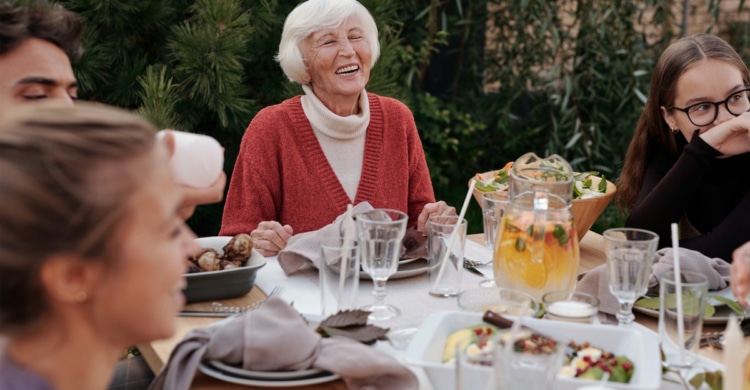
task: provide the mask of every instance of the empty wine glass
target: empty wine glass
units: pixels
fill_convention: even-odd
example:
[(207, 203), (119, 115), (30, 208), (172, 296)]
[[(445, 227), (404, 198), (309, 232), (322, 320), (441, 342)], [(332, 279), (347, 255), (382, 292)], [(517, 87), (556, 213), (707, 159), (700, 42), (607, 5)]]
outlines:
[(630, 228), (607, 229), (604, 233), (604, 247), (607, 258), (607, 264), (610, 292), (618, 299), (620, 307), (616, 316), (620, 326), (629, 326), (634, 320), (632, 309), (634, 302), (646, 293), (648, 281), (651, 272), (653, 260), (660, 236), (647, 230)]
[(385, 285), (389, 277), (395, 273), (397, 269), (401, 252), (402, 240), (405, 235), (408, 215), (400, 211), (388, 209), (375, 209), (370, 211), (356, 214), (356, 219), (359, 233), (361, 261), (362, 269), (369, 274), (374, 284), (373, 294), (374, 298), (374, 303), (361, 308), (370, 312), (369, 319), (375, 321), (387, 320), (400, 315), (400, 309), (385, 303), (386, 292)]

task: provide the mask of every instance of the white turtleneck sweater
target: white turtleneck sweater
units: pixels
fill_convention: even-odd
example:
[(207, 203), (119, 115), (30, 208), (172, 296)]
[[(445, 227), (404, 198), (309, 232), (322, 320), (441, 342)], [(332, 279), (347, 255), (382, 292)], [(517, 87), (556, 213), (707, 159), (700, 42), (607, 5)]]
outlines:
[(309, 86), (302, 85), (305, 95), (301, 97), (301, 104), (304, 112), (309, 121), (314, 132), (328, 161), (348, 196), (352, 202), (355, 198), (360, 179), (363, 162), (366, 133), (370, 118), (369, 101), (365, 90), (360, 94), (359, 101), (360, 113), (356, 115), (340, 116), (328, 109), (317, 97)]

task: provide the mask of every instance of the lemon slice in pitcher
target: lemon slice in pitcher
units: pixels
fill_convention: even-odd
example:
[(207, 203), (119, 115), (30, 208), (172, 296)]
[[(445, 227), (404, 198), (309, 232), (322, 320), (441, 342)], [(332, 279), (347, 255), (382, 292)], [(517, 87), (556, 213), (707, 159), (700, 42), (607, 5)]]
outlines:
[(521, 235), (512, 239), (506, 240), (502, 240), (499, 247), (500, 257), (503, 261), (506, 274), (513, 284), (520, 283), (531, 288), (540, 289), (546, 285), (547, 279), (547, 266), (550, 256), (546, 247), (544, 248), (543, 262), (536, 262), (531, 259), (531, 251), (527, 240), (523, 239), (525, 235)]

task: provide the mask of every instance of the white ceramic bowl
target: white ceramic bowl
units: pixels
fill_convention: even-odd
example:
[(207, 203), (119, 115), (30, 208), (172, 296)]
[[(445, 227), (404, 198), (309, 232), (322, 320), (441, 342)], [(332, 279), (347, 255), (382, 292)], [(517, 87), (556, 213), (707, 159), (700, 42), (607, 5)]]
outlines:
[[(634, 373), (629, 384), (622, 384), (607, 382), (607, 386), (614, 389), (641, 390), (655, 390), (661, 387), (661, 368), (658, 338), (655, 333), (638, 326), (630, 329), (607, 325), (578, 324), (531, 318), (525, 318), (523, 323), (533, 330), (557, 340), (565, 346), (572, 340), (579, 344), (587, 340), (592, 346), (601, 347), (617, 355), (625, 355), (634, 362)], [(455, 388), (455, 363), (441, 363), (446, 339), (453, 332), (462, 328), (482, 323), (482, 314), (467, 312), (433, 312), (427, 317), (415, 335), (406, 352), (405, 359), (408, 364), (422, 367), (435, 390), (450, 390)], [(585, 386), (596, 385), (596, 381), (571, 378), (558, 378), (554, 386), (555, 390), (575, 390)], [(488, 366), (480, 371), (490, 380), (492, 368)]]
[[(247, 294), (254, 285), (258, 270), (266, 265), (266, 260), (260, 253), (253, 249), (250, 257), (243, 267), (224, 270), (186, 274), (187, 286), (183, 291), (187, 303), (237, 297)], [(209, 237), (197, 238), (196, 241), (200, 247), (215, 249), (219, 254), (223, 254), (223, 248), (232, 237), (228, 236)]]
[(488, 309), (500, 314), (517, 316), (522, 309), (528, 315), (535, 315), (539, 309), (539, 304), (533, 297), (521, 291), (502, 287), (478, 287), (463, 290), (459, 295), (457, 299), (458, 306), (465, 311), (469, 311), (483, 313)]

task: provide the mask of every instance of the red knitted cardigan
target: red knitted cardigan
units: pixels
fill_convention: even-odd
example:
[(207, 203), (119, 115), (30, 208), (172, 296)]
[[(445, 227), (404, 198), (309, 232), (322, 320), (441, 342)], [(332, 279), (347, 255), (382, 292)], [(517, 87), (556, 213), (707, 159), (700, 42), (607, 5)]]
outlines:
[[(251, 122), (243, 137), (238, 157), (231, 178), (225, 204), (220, 235), (232, 235), (252, 232), (261, 221), (274, 220), (292, 227), (295, 234), (319, 229), (332, 221), (346, 210), (347, 205), (351, 202), (329, 163), (302, 108), (300, 95), (260, 111)], [(367, 200), (376, 208), (391, 208), (407, 212), (410, 226), (415, 226), (424, 205), (435, 201), (433, 190), (422, 146), (411, 111), (397, 100), (368, 93), (370, 109), (370, 122), (367, 129), (361, 176), (353, 205)]]

